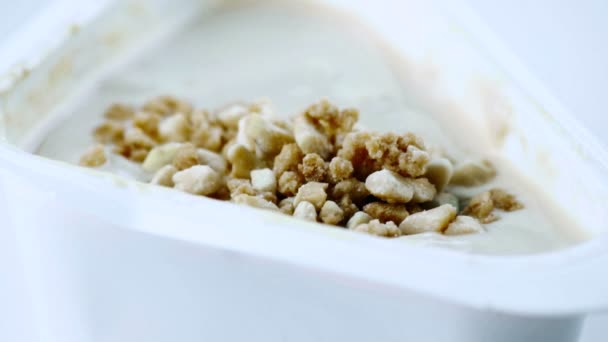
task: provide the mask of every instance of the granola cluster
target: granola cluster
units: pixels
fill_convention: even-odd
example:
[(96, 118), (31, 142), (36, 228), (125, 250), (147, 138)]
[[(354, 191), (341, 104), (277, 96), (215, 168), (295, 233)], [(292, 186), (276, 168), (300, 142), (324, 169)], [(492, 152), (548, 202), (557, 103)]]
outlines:
[(495, 171), (489, 162), (468, 162), (454, 166), (450, 160), (428, 152), (422, 139), (413, 133), (400, 134), (372, 132), (356, 129), (359, 111), (351, 108), (339, 108), (324, 98), (289, 120), (277, 119), (268, 100), (246, 104), (235, 104), (213, 111), (195, 108), (187, 102), (170, 96), (161, 96), (148, 101), (138, 108), (123, 104), (113, 104), (105, 113), (105, 121), (95, 128), (93, 135), (98, 144), (84, 154), (80, 165), (96, 167), (106, 163), (106, 149), (141, 165), (142, 169), (151, 174), (150, 183), (200, 195), (279, 212), (305, 220), (338, 226), (379, 236), (390, 237), (427, 232), (436, 232), (452, 235), (484, 232), (482, 224), (496, 220), (495, 209), (510, 211), (523, 208), (515, 198), (503, 190), (495, 189), (477, 195), (459, 212), (460, 199), (445, 190), (451, 185), (474, 186), (485, 183), (494, 177)]

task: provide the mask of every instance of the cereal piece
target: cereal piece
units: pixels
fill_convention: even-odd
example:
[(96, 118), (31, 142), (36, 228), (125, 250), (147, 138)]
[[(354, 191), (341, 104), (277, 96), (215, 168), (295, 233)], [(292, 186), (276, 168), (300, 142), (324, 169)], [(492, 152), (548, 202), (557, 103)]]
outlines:
[(275, 174), (278, 177), (286, 171), (297, 171), (299, 162), (302, 158), (302, 154), (296, 143), (288, 144), (283, 146), (279, 154), (275, 157), (274, 162), (273, 170)]
[(406, 235), (428, 232), (442, 232), (456, 216), (456, 211), (454, 207), (448, 204), (432, 209), (413, 214), (404, 219), (399, 226), (402, 233)]
[(476, 186), (484, 184), (496, 176), (496, 171), (493, 165), (487, 160), (473, 161), (465, 161), (455, 166), (454, 169), (450, 184), (454, 185), (469, 186)]
[(340, 111), (337, 107), (331, 104), (325, 97), (318, 102), (311, 105), (305, 110), (303, 114), (314, 127), (321, 133), (328, 138), (330, 143), (340, 146), (344, 138), (345, 134), (350, 132), (358, 119), (359, 113), (356, 109), (345, 109)]
[(293, 213), (293, 217), (294, 217), (310, 221), (316, 222), (317, 214), (316, 210), (314, 205), (309, 202), (305, 201), (301, 201), (301, 202), (297, 204)]
[(122, 123), (116, 121), (108, 120), (99, 125), (94, 129), (93, 134), (95, 141), (105, 144), (110, 143), (118, 143), (122, 141), (124, 136), (124, 127)]
[(155, 146), (156, 144), (153, 139), (152, 139), (147, 135), (139, 128), (132, 127), (126, 130), (124, 136), (124, 144), (134, 149), (144, 149), (149, 150)]
[(170, 164), (163, 166), (157, 170), (150, 182), (152, 184), (168, 187), (173, 187), (174, 183), (172, 178), (175, 173), (179, 170)]
[(278, 182), (278, 192), (285, 196), (294, 196), (298, 191), (303, 182), (302, 177), (298, 173), (290, 171), (286, 171), (279, 177)]
[(342, 147), (338, 152), (338, 156), (346, 160), (350, 161), (354, 169), (355, 178), (364, 179), (372, 173), (381, 169), (381, 165), (375, 160), (371, 158), (366, 147), (366, 142), (372, 138), (372, 134), (368, 132), (353, 132), (346, 135), (343, 142)]
[(145, 171), (152, 172), (159, 170), (162, 167), (172, 162), (179, 149), (184, 145), (180, 143), (171, 142), (154, 147), (150, 150), (142, 164), (142, 167)]
[(107, 119), (112, 120), (123, 121), (131, 118), (134, 114), (134, 110), (132, 106), (118, 103), (113, 104), (105, 111), (104, 116)]
[(486, 191), (475, 196), (470, 200), (467, 206), (463, 209), (462, 214), (471, 216), (477, 218), (480, 222), (485, 224), (490, 223), (495, 221), (499, 218), (493, 214), (494, 206), (490, 191)]
[(193, 145), (188, 143), (189, 144), (184, 144), (176, 151), (175, 156), (172, 163), (179, 171), (184, 170), (196, 165), (200, 164), (199, 156), (197, 150)]
[(142, 111), (138, 111), (134, 116), (132, 122), (134, 126), (139, 128), (146, 134), (151, 137), (157, 138), (159, 133), (158, 132), (158, 127), (160, 123), (161, 119), (160, 115), (156, 113), (151, 113)]
[(192, 106), (187, 102), (177, 98), (170, 96), (159, 96), (145, 103), (142, 108), (146, 111), (156, 113), (163, 116), (167, 115), (171, 115), (179, 112), (180, 113), (188, 114), (192, 112)]
[(313, 182), (309, 182), (301, 186), (300, 186), (295, 197), (294, 204), (297, 207), (300, 202), (305, 201), (310, 203), (314, 205), (317, 210), (321, 209), (327, 198), (326, 190), (328, 187), (328, 183)]
[(218, 126), (213, 125), (206, 128), (200, 128), (193, 129), (190, 135), (190, 140), (195, 146), (207, 149), (216, 152), (220, 151), (224, 143), (224, 130)]
[(424, 151), (413, 145), (408, 145), (406, 154), (401, 154), (398, 159), (400, 174), (405, 174), (409, 175), (413, 177), (418, 177), (423, 175), (426, 171), (426, 167), (430, 160), (428, 153)]
[(410, 214), (410, 215), (416, 213), (424, 211), (424, 209), (417, 203), (410, 203), (406, 204), (406, 206), (407, 209)]
[(428, 179), (424, 178), (411, 179), (411, 184), (414, 189), (414, 194), (412, 200), (417, 203), (428, 202), (434, 198), (436, 194), (436, 190), (433, 184), (430, 183)]
[(355, 213), (359, 211), (359, 207), (355, 204), (349, 196), (345, 196), (341, 198), (340, 198), (338, 202), (337, 202), (341, 209), (343, 210), (344, 214), (344, 219), (347, 220), (351, 218)]
[(292, 215), (294, 211), (294, 201), (295, 197), (289, 197), (285, 198), (279, 202), (279, 207), (280, 211), (288, 215)]
[(228, 149), (227, 153), (227, 157), (228, 161), (232, 164), (231, 176), (237, 178), (249, 178), (251, 170), (255, 168), (257, 164), (257, 160), (254, 152), (249, 151), (246, 147), (238, 143), (233, 145)]
[(183, 142), (189, 141), (188, 140), (190, 132), (190, 127), (187, 119), (185, 114), (181, 113), (177, 113), (163, 119), (159, 124), (158, 127), (159, 134), (162, 139), (166, 141)]
[(97, 144), (86, 151), (80, 158), (79, 165), (89, 167), (97, 167), (103, 165), (107, 160), (104, 149), (104, 146), (100, 144)]
[(253, 188), (251, 182), (247, 179), (234, 178), (227, 181), (227, 187), (232, 197), (237, 195), (244, 194), (252, 196), (256, 196), (256, 192)]
[(339, 199), (345, 196), (349, 196), (354, 203), (361, 204), (365, 198), (369, 196), (370, 194), (364, 183), (360, 181), (355, 178), (350, 178), (345, 180), (341, 181), (333, 186), (330, 192), (331, 198), (335, 199)]
[(448, 159), (444, 158), (438, 158), (432, 160), (427, 164), (426, 169), (424, 176), (426, 178), (435, 186), (437, 192), (442, 192), (445, 187), (449, 183), (453, 173), (453, 168), (452, 164)]
[(315, 153), (310, 153), (306, 154), (302, 160), (302, 164), (299, 165), (299, 171), (304, 177), (306, 181), (323, 182), (327, 173), (327, 166), (323, 159), (319, 155)]
[(379, 220), (383, 223), (389, 221), (398, 222), (402, 222), (409, 214), (405, 205), (401, 204), (391, 204), (380, 202), (373, 202), (367, 204), (363, 207), (363, 211), (368, 214), (372, 217)]
[(278, 202), (278, 198), (275, 192), (270, 192), (267, 191), (263, 192), (257, 192), (256, 196), (264, 199), (268, 201), (276, 204)]
[(384, 169), (384, 170), (377, 171), (368, 176), (365, 182), (366, 188), (375, 196), (389, 203), (407, 203), (414, 197), (414, 186), (411, 179), (405, 178), (395, 172)]
[(293, 127), (295, 140), (300, 150), (306, 154), (311, 153), (315, 153), (325, 160), (329, 157), (333, 150), (333, 148), (327, 136), (324, 135), (316, 129), (314, 125), (304, 116), (299, 116), (295, 118)]
[(222, 185), (222, 180), (219, 174), (210, 167), (205, 165), (196, 165), (178, 172), (173, 175), (172, 179), (175, 184), (175, 188), (179, 190), (193, 194), (208, 196), (219, 190)]
[(270, 192), (274, 193), (277, 187), (277, 183), (276, 178), (272, 170), (266, 168), (264, 169), (252, 170), (250, 174), (251, 178), (251, 182), (254, 189), (258, 191), (266, 192)]
[(273, 157), (277, 155), (285, 144), (292, 143), (294, 140), (292, 134), (288, 131), (281, 128), (275, 125), (271, 122), (258, 114), (250, 114), (240, 121), (244, 123), (238, 128), (244, 130), (248, 142), (254, 141), (255, 149), (260, 152), (262, 156), (269, 157)]
[(401, 236), (401, 232), (394, 222), (390, 221), (382, 223), (378, 220), (373, 220), (368, 223), (365, 223), (355, 227), (353, 230), (359, 232), (366, 233), (382, 237), (397, 237)]
[(449, 224), (447, 228), (444, 232), (445, 235), (459, 235), (476, 233), (480, 233), (485, 231), (483, 227), (479, 222), (479, 221), (469, 216), (463, 216), (459, 215), (453, 222)]
[(509, 212), (522, 209), (524, 207), (523, 204), (516, 200), (514, 196), (506, 192), (504, 189), (495, 188), (490, 190), (490, 194), (495, 208), (501, 209)]
[(248, 109), (250, 112), (259, 114), (266, 118), (272, 118), (274, 115), (274, 110), (272, 106), (272, 102), (267, 98), (261, 98), (252, 102), (248, 107)]
[(362, 211), (358, 211), (349, 219), (346, 225), (347, 228), (352, 229), (362, 224), (364, 224), (370, 222), (373, 218), (369, 215), (366, 213)]
[(459, 210), (459, 198), (454, 195), (450, 193), (439, 193), (433, 200), (432, 205), (436, 207), (436, 206), (440, 206), (445, 204), (449, 204), (453, 206), (458, 212)]
[(233, 197), (232, 200), (234, 203), (247, 205), (253, 207), (270, 210), (280, 210), (275, 204), (260, 197), (247, 195), (248, 194), (240, 194)]
[(334, 157), (329, 164), (329, 181), (333, 184), (340, 182), (349, 178), (353, 175), (353, 171), (354, 171), (352, 163), (350, 161), (340, 157)]
[(334, 225), (338, 224), (343, 220), (344, 216), (344, 211), (333, 201), (326, 201), (323, 205), (319, 214), (320, 218), (324, 223)]
[(246, 106), (239, 104), (233, 104), (225, 107), (219, 110), (216, 115), (219, 121), (224, 127), (233, 129), (237, 129), (239, 120), (249, 114), (249, 110)]
[(207, 165), (214, 169), (217, 172), (221, 174), (226, 174), (228, 170), (228, 164), (226, 160), (219, 154), (215, 152), (201, 148), (197, 148), (197, 152), (200, 165)]

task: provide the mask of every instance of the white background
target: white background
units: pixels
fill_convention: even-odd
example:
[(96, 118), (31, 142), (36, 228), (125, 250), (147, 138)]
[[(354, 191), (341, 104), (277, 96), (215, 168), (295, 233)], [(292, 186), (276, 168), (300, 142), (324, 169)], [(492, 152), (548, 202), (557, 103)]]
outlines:
[[(606, 112), (608, 69), (608, 1), (600, 0), (506, 0), (501, 1), (469, 0), (473, 7), (506, 44), (564, 105), (600, 138), (604, 143), (608, 145), (608, 135), (603, 133), (608, 127), (608, 116)], [(43, 0), (0, 1), (0, 39), (18, 27), (36, 7), (47, 2)], [(586, 342), (602, 342), (608, 340), (608, 314), (589, 318), (584, 328), (581, 341)]]

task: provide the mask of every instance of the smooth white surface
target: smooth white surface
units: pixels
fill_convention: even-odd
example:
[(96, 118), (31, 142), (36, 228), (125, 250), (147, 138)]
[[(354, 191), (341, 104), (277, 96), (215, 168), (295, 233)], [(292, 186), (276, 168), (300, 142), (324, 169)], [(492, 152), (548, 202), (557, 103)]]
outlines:
[[(597, 44), (604, 41), (608, 26), (603, 20), (607, 11), (608, 3), (601, 1), (553, 1), (543, 0), (531, 2), (521, 0), (506, 2), (470, 0), (474, 6), (486, 20), (489, 25), (522, 60), (573, 113), (580, 115), (580, 119), (606, 143), (608, 139), (601, 134), (603, 130), (608, 124), (608, 117), (604, 115), (603, 94), (605, 87), (603, 83), (608, 77), (608, 70), (605, 62), (608, 58), (608, 47), (604, 44)], [(43, 1), (35, 0), (28, 0), (15, 3), (0, 2), (0, 34), (10, 32), (30, 10)], [(603, 341), (608, 333), (600, 325), (608, 323), (606, 317), (591, 319), (587, 330), (583, 332), (582, 342)]]

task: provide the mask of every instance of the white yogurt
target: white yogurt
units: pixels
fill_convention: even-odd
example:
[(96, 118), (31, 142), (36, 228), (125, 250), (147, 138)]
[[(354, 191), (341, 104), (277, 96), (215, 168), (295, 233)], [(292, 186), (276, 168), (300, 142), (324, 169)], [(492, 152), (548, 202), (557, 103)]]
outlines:
[[(467, 136), (452, 139), (453, 132), (446, 132), (436, 116), (413, 109), (402, 87), (401, 73), (393, 68), (398, 61), (358, 23), (332, 12), (319, 12), (318, 8), (302, 4), (277, 2), (260, 4), (248, 3), (221, 8), (214, 15), (198, 18), (179, 33), (150, 51), (143, 51), (136, 60), (121, 67), (101, 82), (71, 110), (72, 115), (49, 131), (36, 153), (47, 157), (74, 163), (92, 142), (91, 131), (102, 119), (102, 113), (113, 101), (140, 104), (151, 97), (161, 94), (171, 94), (191, 100), (196, 106), (213, 109), (230, 102), (268, 97), (275, 103), (277, 113), (288, 117), (325, 95), (338, 105), (360, 108), (361, 123), (370, 130), (415, 131), (432, 144), (444, 147), (451, 155), (465, 155), (463, 141), (474, 141), (476, 132), (467, 132)], [(585, 238), (546, 196), (516, 174), (512, 168), (495, 159), (499, 170), (497, 178), (485, 187), (501, 186), (515, 193), (525, 206), (524, 210), (508, 213), (499, 213), (502, 219), (486, 226), (487, 233), (463, 236), (424, 235), (403, 237), (396, 241), (444, 246), (472, 252), (495, 254), (531, 253), (552, 250), (570, 245)], [(144, 181), (150, 177), (137, 166), (119, 157), (113, 157), (104, 169)], [(471, 195), (482, 190), (478, 188), (469, 190)]]

